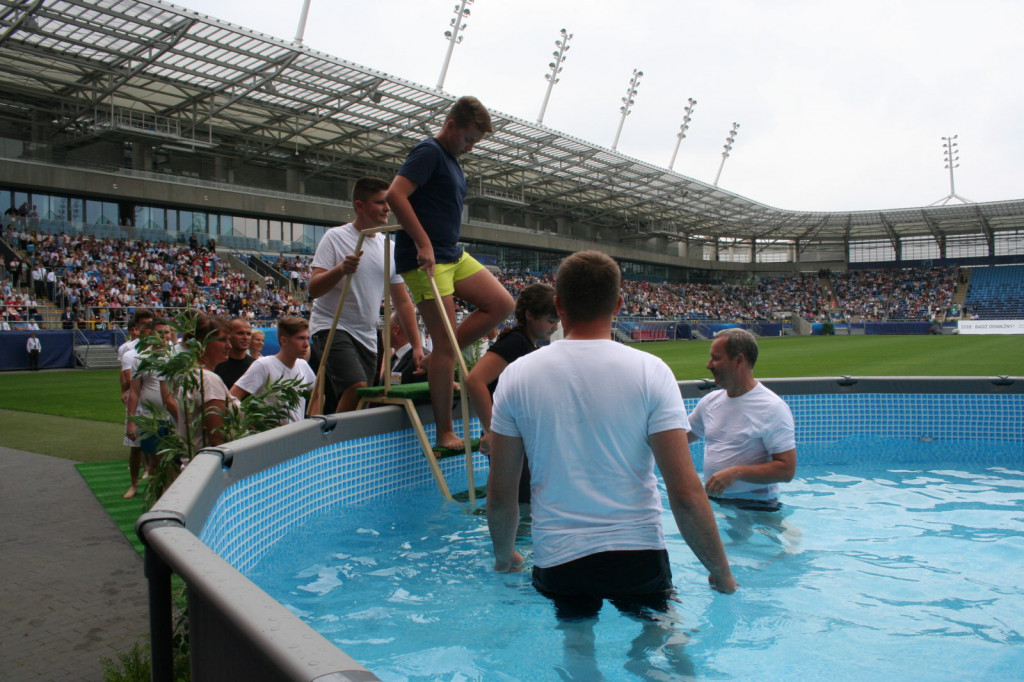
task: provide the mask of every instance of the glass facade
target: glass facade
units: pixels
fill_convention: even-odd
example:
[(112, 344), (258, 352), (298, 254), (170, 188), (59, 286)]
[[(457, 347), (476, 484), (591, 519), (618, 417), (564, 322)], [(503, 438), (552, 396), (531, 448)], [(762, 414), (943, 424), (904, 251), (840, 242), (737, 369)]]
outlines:
[(925, 237), (909, 237), (901, 240), (902, 260), (922, 260), (937, 259), (941, 257), (939, 245), (934, 237), (929, 236)]
[(865, 240), (863, 241), (851, 242), (849, 248), (849, 262), (873, 262), (896, 261), (896, 256), (895, 249), (890, 241), (886, 240)]
[(946, 244), (946, 258), (961, 258), (984, 257), (990, 256), (988, 243), (986, 236), (982, 234), (975, 235), (959, 235), (947, 237)]
[[(26, 210), (31, 218), (68, 224), (68, 230), (80, 230), (85, 224), (109, 227), (129, 224), (137, 228), (166, 232), (169, 240), (183, 239), (192, 234), (211, 237), (230, 247), (285, 252), (311, 253), (330, 226), (283, 221), (278, 218), (254, 218), (159, 206), (107, 201), (0, 188), (0, 213), (12, 208)], [(712, 269), (714, 262), (749, 263), (785, 263), (794, 261), (797, 248), (795, 243), (777, 240), (726, 239), (692, 235), (688, 245), (689, 256), (703, 259)], [(985, 234), (951, 235), (946, 238), (946, 259), (1024, 256), (1024, 229), (995, 232), (991, 247)], [(553, 272), (565, 254), (489, 243), (469, 244), (469, 251), (508, 268), (540, 273)], [(671, 281), (710, 281), (721, 277), (708, 268), (706, 276), (694, 273), (706, 271), (644, 263), (622, 262), (624, 274), (634, 278)], [(888, 239), (851, 241), (849, 245), (849, 263), (896, 261), (896, 251)], [(938, 241), (931, 235), (901, 238), (901, 260), (934, 260), (942, 257)], [(842, 245), (837, 243), (810, 247), (822, 251), (819, 259), (808, 253), (808, 260), (842, 260)]]

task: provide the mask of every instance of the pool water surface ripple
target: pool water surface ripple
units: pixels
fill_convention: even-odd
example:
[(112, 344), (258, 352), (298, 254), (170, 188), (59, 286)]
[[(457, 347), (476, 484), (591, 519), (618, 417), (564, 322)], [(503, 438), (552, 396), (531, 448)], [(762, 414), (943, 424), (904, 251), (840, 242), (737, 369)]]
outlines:
[[(595, 680), (662, 679), (1017, 680), (1024, 676), (1024, 571), (1024, 458), (1020, 443), (972, 442), (938, 439), (849, 436), (830, 443), (801, 444), (797, 479), (783, 486), (785, 510), (774, 514), (715, 507), (721, 533), (741, 588), (735, 595), (720, 595), (707, 588), (705, 572), (682, 541), (668, 512), (664, 520), (679, 602), (671, 614), (645, 626), (606, 605), (592, 628), (557, 628), (551, 604), (532, 589), (528, 573), (494, 575), (485, 519), (456, 504), (444, 503), (429, 484), (367, 502), (339, 506), (309, 519), (278, 542), (247, 575), (267, 592), (384, 680)], [(529, 534), (520, 543), (529, 560)], [(693, 451), (699, 469), (702, 450)]]

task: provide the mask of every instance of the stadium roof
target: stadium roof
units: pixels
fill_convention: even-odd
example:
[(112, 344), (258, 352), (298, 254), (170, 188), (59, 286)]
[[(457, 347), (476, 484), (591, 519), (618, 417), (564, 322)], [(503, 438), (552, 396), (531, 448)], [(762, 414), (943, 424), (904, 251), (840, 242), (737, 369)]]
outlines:
[[(243, 159), (250, 163), (299, 169), (304, 176), (353, 177), (370, 172), (392, 174), (414, 143), (436, 130), (454, 99), (450, 94), (157, 0), (0, 0), (0, 122), (35, 125), (35, 140), (70, 149), (101, 138), (150, 141), (168, 149)], [(541, 125), (493, 111), (495, 129), (464, 162), (474, 198), (517, 207), (524, 211), (623, 229), (623, 237), (716, 238), (791, 240), (807, 243), (983, 234), (990, 239), (995, 231), (1024, 229), (1024, 200), (875, 211), (807, 212), (777, 209)]]

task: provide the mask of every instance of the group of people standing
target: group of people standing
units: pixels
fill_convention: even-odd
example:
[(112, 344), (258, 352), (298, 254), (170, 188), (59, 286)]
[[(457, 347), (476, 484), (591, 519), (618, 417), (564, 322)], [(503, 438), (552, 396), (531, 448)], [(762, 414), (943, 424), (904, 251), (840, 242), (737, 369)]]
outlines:
[[(439, 131), (416, 146), (391, 182), (368, 177), (354, 183), (354, 221), (328, 230), (315, 252), (308, 290), (314, 302), (309, 325), (299, 318), (283, 318), (277, 327), (282, 349), (276, 356), (251, 359), (249, 322), (202, 319), (195, 333), (205, 341), (204, 394), (214, 407), (256, 392), (270, 377), (295, 376), (312, 384), (314, 375), (303, 357), (310, 348), (314, 367), (327, 352), (324, 413), (353, 409), (358, 388), (372, 384), (378, 374), (376, 328), (382, 298), (390, 295), (395, 311), (391, 332), (407, 344), (412, 373), (426, 372), (440, 447), (462, 448), (451, 422), (455, 355), (515, 313), (516, 325), (503, 333), (466, 378), (467, 391), (484, 429), (481, 450), (490, 457), (487, 513), (497, 572), (522, 570), (525, 562), (515, 546), (522, 504), (529, 503), (532, 517), (533, 585), (554, 602), (560, 620), (594, 618), (605, 598), (630, 615), (667, 610), (674, 594), (661, 517), (662, 507), (655, 467), (661, 472), (675, 522), (683, 538), (707, 570), (711, 588), (727, 594), (737, 589), (712, 511), (711, 500), (767, 511), (778, 509), (778, 483), (792, 479), (796, 465), (793, 418), (786, 404), (753, 377), (758, 345), (751, 333), (730, 328), (713, 339), (708, 366), (721, 390), (707, 395), (688, 416), (674, 376), (663, 360), (611, 340), (611, 323), (623, 304), (619, 266), (608, 255), (592, 250), (567, 256), (559, 268), (554, 283), (525, 286), (516, 301), (490, 272), (458, 246), (466, 181), (458, 159), (493, 130), (489, 113), (477, 99), (465, 96), (456, 101)], [(387, 234), (371, 231), (386, 224), (392, 210), (400, 223), (390, 263), (385, 264)], [(691, 459), (689, 442), (706, 439), (703, 484)], [(434, 344), (426, 356), (416, 319), (417, 310)], [(471, 305), (473, 310), (457, 324), (455, 297)], [(211, 445), (219, 442), (214, 419), (201, 432)], [(565, 339), (539, 348), (561, 323)], [(337, 312), (331, 348), (325, 347)], [(453, 328), (456, 344), (450, 343), (446, 325)]]
[[(777, 484), (792, 479), (796, 464), (793, 419), (785, 403), (752, 377), (758, 344), (749, 332), (729, 330), (713, 340), (708, 366), (722, 390), (709, 395), (687, 416), (673, 373), (660, 359), (611, 341), (611, 321), (622, 305), (620, 268), (601, 252), (581, 252), (564, 259), (553, 287), (541, 283), (524, 288), (517, 303), (494, 276), (458, 246), (466, 181), (458, 159), (493, 130), (489, 114), (477, 99), (465, 96), (456, 102), (439, 131), (416, 146), (391, 182), (368, 178), (355, 183), (355, 221), (328, 231), (313, 257), (309, 292), (314, 301), (311, 321), (314, 364), (321, 355), (346, 279), (354, 295), (343, 303), (327, 366), (327, 412), (352, 408), (357, 388), (371, 384), (376, 370), (376, 322), (381, 298), (392, 296), (397, 330), (407, 340), (416, 369), (425, 368), (436, 422), (438, 447), (461, 448), (451, 417), (455, 354), (486, 334), (516, 309), (516, 325), (500, 337), (467, 377), (467, 389), (485, 432), (480, 447), (491, 459), (487, 504), (497, 571), (519, 570), (524, 563), (515, 546), (521, 503), (530, 502), (533, 522), (534, 586), (554, 600), (560, 618), (593, 617), (606, 597), (631, 614), (642, 608), (667, 609), (672, 590), (655, 469), (660, 469), (679, 531), (708, 570), (711, 587), (727, 593), (737, 589), (708, 500), (766, 510), (778, 509)], [(385, 225), (392, 210), (400, 225), (386, 283), (384, 235), (367, 231)], [(706, 438), (705, 480), (702, 484), (690, 457), (689, 441)], [(425, 357), (414, 318), (417, 309), (434, 343), (433, 351)], [(456, 325), (454, 298), (469, 302), (473, 311)], [(562, 322), (565, 339), (537, 350)], [(457, 348), (448, 339), (444, 316), (455, 332)]]
[[(140, 364), (145, 354), (189, 352), (186, 339), (174, 339), (169, 320), (155, 317), (152, 310), (141, 308), (136, 310), (129, 322), (129, 338), (119, 349), (122, 399), (126, 407), (126, 434), (124, 444), (130, 447), (129, 464), (131, 483), (124, 497), (131, 498), (137, 493), (143, 462), (146, 474), (155, 473), (160, 433), (144, 433), (132, 417), (149, 417), (162, 408), (171, 418), (175, 429), (194, 451), (206, 446), (217, 446), (226, 440), (223, 428), (225, 409), (238, 404), (248, 396), (261, 393), (278, 381), (294, 380), (300, 391), (307, 391), (316, 379), (307, 361), (309, 353), (309, 323), (304, 318), (289, 316), (278, 319), (277, 326), (280, 351), (265, 357), (251, 348), (252, 332), (249, 322), (241, 317), (229, 319), (197, 312), (190, 334), (198, 357), (199, 379), (192, 386), (178, 385), (154, 370), (140, 371)], [(305, 399), (301, 396), (282, 423), (302, 420), (305, 410)], [(154, 337), (144, 344), (139, 340), (148, 336)]]

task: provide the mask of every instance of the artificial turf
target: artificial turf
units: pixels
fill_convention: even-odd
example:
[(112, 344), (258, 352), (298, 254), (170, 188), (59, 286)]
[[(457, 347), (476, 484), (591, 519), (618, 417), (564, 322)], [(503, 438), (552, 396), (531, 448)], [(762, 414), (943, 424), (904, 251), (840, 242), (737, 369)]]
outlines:
[(78, 463), (76, 467), (100, 503), (109, 514), (138, 552), (142, 553), (144, 548), (135, 531), (134, 526), (137, 519), (146, 509), (145, 505), (144, 482), (140, 485), (139, 493), (131, 499), (124, 499), (123, 495), (127, 489), (130, 480), (126, 461)]

